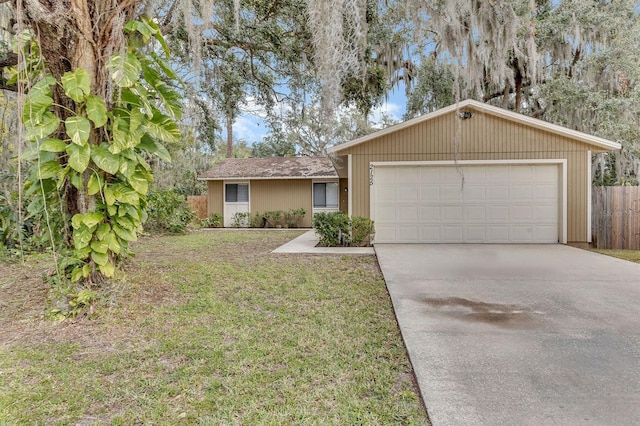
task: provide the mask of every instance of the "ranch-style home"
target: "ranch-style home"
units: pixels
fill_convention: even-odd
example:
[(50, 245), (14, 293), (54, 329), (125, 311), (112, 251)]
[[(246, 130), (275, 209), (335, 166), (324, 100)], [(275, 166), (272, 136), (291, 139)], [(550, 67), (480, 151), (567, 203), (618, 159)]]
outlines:
[(225, 225), (229, 225), (229, 216), (238, 211), (284, 210), (301, 207), (308, 211), (303, 226), (310, 226), (310, 212), (340, 210), (351, 215), (370, 217), (376, 224), (376, 243), (591, 243), (591, 154), (621, 149), (619, 144), (476, 101), (467, 100), (328, 149), (331, 160), (319, 158), (228, 159), (199, 177), (209, 181), (208, 205), (209, 213), (223, 213)]
[(222, 213), (224, 226), (231, 226), (234, 213), (252, 213), (303, 208), (307, 212), (300, 225), (304, 227), (311, 227), (312, 214), (322, 211), (346, 211), (346, 179), (340, 179), (330, 159), (326, 157), (290, 157), (280, 158), (270, 158), (226, 159), (201, 175), (198, 179), (208, 181), (207, 201), (209, 214)]

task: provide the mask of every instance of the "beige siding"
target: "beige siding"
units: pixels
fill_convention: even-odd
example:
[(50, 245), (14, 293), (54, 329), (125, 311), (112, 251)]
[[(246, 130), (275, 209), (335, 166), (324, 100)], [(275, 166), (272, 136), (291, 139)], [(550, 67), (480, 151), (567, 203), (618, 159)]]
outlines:
[(250, 209), (251, 213), (280, 210), (296, 209), (301, 208), (305, 209), (306, 213), (302, 223), (303, 227), (311, 227), (312, 205), (312, 183), (311, 179), (293, 179), (291, 180), (252, 180), (250, 183)]
[(208, 181), (207, 204), (208, 215), (215, 213), (224, 214), (223, 193), (223, 181)]
[(352, 214), (369, 217), (370, 204), (369, 163), (380, 161), (426, 161), (477, 160), (539, 159), (567, 159), (567, 242), (587, 242), (587, 193), (590, 189), (587, 179), (586, 151), (593, 148), (588, 145), (565, 137), (522, 125), (488, 114), (476, 112), (471, 119), (457, 120), (453, 113), (437, 117), (340, 151), (340, 155), (352, 154), (353, 177), (352, 188)]

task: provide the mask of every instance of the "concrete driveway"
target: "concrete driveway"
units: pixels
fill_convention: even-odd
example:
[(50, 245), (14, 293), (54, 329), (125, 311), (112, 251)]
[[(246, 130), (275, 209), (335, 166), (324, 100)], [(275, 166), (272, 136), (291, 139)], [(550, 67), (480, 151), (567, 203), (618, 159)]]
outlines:
[(378, 244), (375, 248), (429, 415), (434, 425), (640, 425), (640, 265), (562, 245), (402, 245)]

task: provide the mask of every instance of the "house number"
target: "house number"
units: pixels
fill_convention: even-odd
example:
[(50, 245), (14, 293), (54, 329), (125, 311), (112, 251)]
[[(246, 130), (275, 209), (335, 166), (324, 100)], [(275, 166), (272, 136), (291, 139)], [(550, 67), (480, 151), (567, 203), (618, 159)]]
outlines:
[(369, 170), (369, 183), (371, 187), (373, 185), (374, 167), (371, 163), (370, 165)]

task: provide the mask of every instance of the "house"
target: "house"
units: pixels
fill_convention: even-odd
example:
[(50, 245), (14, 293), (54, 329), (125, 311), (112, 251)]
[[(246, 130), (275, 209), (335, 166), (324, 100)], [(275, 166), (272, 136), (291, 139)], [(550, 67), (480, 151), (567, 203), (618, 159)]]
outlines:
[(376, 222), (376, 243), (591, 243), (591, 174), (592, 154), (621, 149), (619, 144), (476, 101), (467, 100), (329, 149), (341, 179), (347, 179), (348, 214), (369, 217)]
[[(591, 242), (591, 154), (620, 149), (619, 144), (476, 101), (467, 100), (328, 149), (331, 161), (325, 158), (228, 159), (199, 177), (209, 181), (208, 211), (223, 213), (225, 226), (230, 225), (230, 216), (239, 211), (283, 210), (302, 207), (309, 212), (340, 210), (351, 215), (368, 217), (375, 221), (375, 243), (586, 243)], [(307, 214), (303, 226), (310, 226), (312, 216)]]
[(346, 179), (340, 179), (330, 159), (326, 157), (294, 157), (272, 158), (225, 159), (197, 178), (208, 182), (207, 204), (209, 214), (222, 213), (224, 226), (231, 226), (235, 213), (251, 213), (302, 208), (307, 212), (300, 226), (311, 227), (312, 214), (316, 212), (346, 210)]

